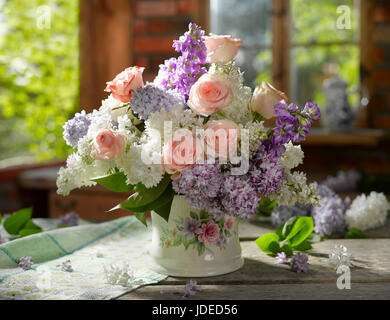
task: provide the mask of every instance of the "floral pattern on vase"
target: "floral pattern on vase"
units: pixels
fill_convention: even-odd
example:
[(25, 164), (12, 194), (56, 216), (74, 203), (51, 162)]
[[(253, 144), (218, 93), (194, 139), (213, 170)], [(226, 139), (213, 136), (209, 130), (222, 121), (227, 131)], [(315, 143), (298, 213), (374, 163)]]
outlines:
[(186, 250), (190, 247), (197, 250), (200, 257), (205, 252), (206, 248), (211, 252), (210, 245), (216, 245), (221, 250), (227, 249), (226, 248), (227, 239), (233, 235), (233, 228), (234, 222), (232, 217), (226, 216), (217, 220), (204, 211), (202, 211), (198, 214), (192, 211), (190, 213), (190, 217), (180, 217), (176, 219), (176, 226), (172, 229), (164, 228), (160, 240), (160, 246), (169, 248), (183, 245)]

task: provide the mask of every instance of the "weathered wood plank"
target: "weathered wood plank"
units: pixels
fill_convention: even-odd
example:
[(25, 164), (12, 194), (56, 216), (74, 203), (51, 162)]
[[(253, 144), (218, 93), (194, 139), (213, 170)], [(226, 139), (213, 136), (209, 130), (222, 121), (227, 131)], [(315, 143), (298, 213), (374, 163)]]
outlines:
[[(269, 256), (260, 251), (254, 241), (245, 241), (241, 243), (245, 260), (245, 264), (243, 268), (235, 272), (225, 275), (213, 277), (201, 278), (197, 279), (198, 283), (203, 284), (271, 284), (316, 283), (334, 283), (339, 275), (336, 272), (328, 263), (328, 255), (336, 244), (342, 244), (346, 246), (354, 258), (355, 267), (351, 269), (351, 281), (356, 283), (359, 282), (377, 282), (390, 281), (390, 239), (365, 239), (361, 240), (353, 239), (349, 240), (343, 239), (338, 240), (329, 240), (314, 244), (314, 248), (308, 253), (310, 254), (309, 261), (311, 268), (307, 273), (296, 273), (291, 271), (287, 265), (278, 265), (275, 258)], [(183, 284), (189, 279), (185, 278), (170, 277), (162, 283), (168, 285), (179, 284)]]
[[(286, 299), (291, 300), (305, 299), (312, 300), (316, 299), (321, 300), (338, 299), (342, 300), (355, 299), (359, 299), (363, 300), (370, 299), (386, 300), (390, 299), (390, 283), (360, 283), (352, 284), (350, 289), (341, 290), (337, 288), (335, 281), (334, 283), (312, 284), (298, 284), (256, 285), (206, 285), (202, 286), (202, 291), (191, 297), (191, 300), (271, 300), (278, 299), (282, 300)], [(137, 300), (141, 299), (152, 300), (189, 300), (183, 297), (184, 291), (184, 285), (157, 285), (140, 288), (128, 294), (122, 296), (117, 299), (122, 300)]]

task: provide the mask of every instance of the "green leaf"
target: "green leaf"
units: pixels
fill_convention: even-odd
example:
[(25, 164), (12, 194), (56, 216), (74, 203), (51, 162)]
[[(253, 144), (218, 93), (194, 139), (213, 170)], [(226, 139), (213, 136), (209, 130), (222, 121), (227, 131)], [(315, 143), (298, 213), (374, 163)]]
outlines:
[(146, 226), (147, 226), (145, 212), (136, 212), (135, 215), (138, 220)]
[(279, 237), (280, 242), (281, 241), (285, 239), (285, 235), (284, 237), (282, 230), (283, 232), (284, 224), (283, 224), (281, 225), (275, 230), (275, 235), (276, 233)]
[(126, 192), (130, 191), (134, 189), (134, 185), (128, 185), (126, 182), (126, 177), (124, 173), (122, 172), (116, 172), (116, 173), (99, 177), (97, 177), (90, 180), (93, 181), (110, 190), (116, 192)]
[(32, 208), (30, 206), (29, 208), (25, 208), (20, 210), (9, 216), (4, 220), (4, 224), (3, 225), (6, 231), (10, 234), (15, 235), (19, 234), (19, 232), (26, 223), (31, 217), (32, 212)]
[(274, 241), (269, 244), (268, 249), (270, 251), (274, 254), (278, 253), (282, 251), (280, 246), (278, 242)]
[(27, 224), (23, 225), (23, 229), (38, 229), (42, 231), (42, 229), (33, 222), (32, 219), (30, 219), (25, 223)]
[(281, 229), (282, 234), (284, 237), (284, 238), (288, 239), (287, 237), (290, 233), (294, 225), (298, 218), (298, 217), (294, 216), (296, 217), (292, 217), (288, 220), (280, 227)]
[(1, 212), (0, 214), (0, 223), (1, 225), (2, 217)]
[(299, 217), (294, 224), (291, 230), (287, 236), (286, 234), (286, 239), (290, 240), (291, 242), (291, 246), (294, 247), (298, 246), (301, 243), (312, 233), (314, 228), (313, 221), (312, 217)]
[(195, 220), (198, 220), (199, 219), (196, 213), (191, 211), (190, 214), (191, 218)]
[(40, 229), (34, 229), (36, 228), (32, 229), (25, 228), (19, 231), (19, 235), (23, 237), (26, 236), (33, 234), (39, 233), (43, 231)]
[(162, 195), (167, 188), (171, 181), (169, 175), (165, 175), (164, 177), (157, 186), (151, 188), (137, 187), (137, 191), (133, 194), (127, 199), (120, 204), (120, 208), (131, 211), (136, 212), (149, 211), (150, 209), (146, 210), (142, 208), (151, 207), (147, 205), (152, 203)]
[(276, 242), (279, 240), (279, 236), (277, 234), (273, 233), (266, 233), (260, 237), (255, 241), (258, 247), (264, 252), (268, 254), (274, 254), (277, 252), (271, 251), (275, 249), (274, 246), (275, 245), (271, 245), (272, 242)]
[(349, 230), (348, 231), (345, 236), (346, 239), (357, 239), (366, 238), (366, 236), (362, 231), (358, 229), (353, 228)]
[(289, 244), (284, 244), (281, 248), (281, 252), (285, 252), (287, 256), (291, 256), (293, 254), (293, 250)]
[(312, 249), (312, 245), (306, 240), (305, 240), (298, 245), (294, 247), (294, 250), (299, 251), (304, 251)]
[(154, 211), (158, 214), (164, 219), (168, 222), (171, 209), (172, 201), (173, 201), (173, 197), (172, 197), (165, 203), (159, 207), (155, 208)]
[(200, 212), (200, 218), (201, 220), (209, 218), (208, 217), (208, 213), (206, 211), (202, 210)]
[(261, 200), (260, 199), (258, 213), (260, 215), (268, 216), (270, 215), (272, 210), (277, 204), (278, 203), (274, 200), (270, 200), (269, 198), (265, 198)]

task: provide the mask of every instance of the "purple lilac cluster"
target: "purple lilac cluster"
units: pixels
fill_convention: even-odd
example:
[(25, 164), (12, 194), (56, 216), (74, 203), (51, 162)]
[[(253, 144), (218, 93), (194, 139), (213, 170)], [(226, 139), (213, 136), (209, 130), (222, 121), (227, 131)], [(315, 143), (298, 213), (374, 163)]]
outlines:
[(91, 123), (90, 117), (83, 109), (80, 113), (76, 113), (74, 117), (66, 122), (63, 127), (63, 136), (67, 144), (72, 147), (76, 148), (78, 144), (78, 141), (86, 135), (89, 127)]
[(163, 109), (169, 111), (172, 107), (176, 105), (180, 105), (185, 106), (185, 102), (183, 96), (171, 90), (167, 90), (161, 86), (151, 83), (149, 83), (144, 86), (138, 89), (133, 91), (131, 102), (131, 109), (137, 114), (139, 119), (147, 120), (151, 114), (159, 111)]
[(8, 242), (8, 239), (4, 237), (1, 237), (0, 235), (0, 245), (5, 243)]
[(361, 179), (361, 175), (358, 171), (354, 170), (350, 170), (346, 171), (338, 171), (335, 177), (331, 176), (328, 177), (321, 183), (336, 192), (341, 193), (355, 192), (357, 190), (357, 186), (360, 179)]
[(285, 151), (284, 144), (290, 141), (294, 143), (299, 143), (305, 139), (310, 130), (313, 120), (318, 120), (320, 117), (320, 111), (318, 105), (308, 101), (302, 110), (297, 106), (293, 104), (288, 104), (283, 100), (282, 100), (274, 106), (275, 115), (277, 116), (276, 125), (272, 130), (272, 134), (268, 140), (263, 141), (258, 151), (259, 155), (265, 152), (271, 154), (275, 157), (280, 157)]
[(248, 218), (254, 215), (258, 209), (258, 198), (255, 190), (249, 180), (246, 176), (232, 176), (222, 172), (219, 163), (213, 164), (199, 164), (185, 168), (181, 173), (180, 177), (173, 182), (173, 188), (177, 193), (185, 195), (187, 203), (195, 209), (205, 210), (217, 220), (223, 217), (225, 214)]
[(248, 174), (249, 180), (252, 185), (255, 189), (257, 193), (262, 195), (267, 196), (276, 191), (280, 188), (286, 176), (286, 174), (283, 166), (278, 162), (278, 158), (274, 157), (269, 154), (262, 155), (262, 161), (251, 162)]
[(239, 176), (229, 176), (225, 181), (225, 190), (226, 196), (222, 199), (222, 203), (229, 214), (240, 217), (246, 219), (250, 218), (255, 215), (258, 210), (259, 206), (259, 199), (255, 190), (248, 180), (243, 178)]
[(173, 188), (177, 193), (185, 195), (187, 203), (195, 209), (205, 210), (217, 220), (221, 218), (226, 214), (236, 216), (243, 218), (249, 218), (256, 214), (259, 204), (259, 199), (258, 195), (267, 196), (276, 191), (280, 188), (286, 176), (284, 168), (278, 161), (278, 159), (270, 154), (265, 154), (259, 159), (251, 161), (247, 174), (238, 176), (230, 175), (229, 171), (222, 172), (220, 164), (218, 162), (214, 164), (199, 164), (185, 168), (181, 173), (180, 177), (173, 182)]
[(32, 265), (34, 264), (34, 263), (31, 256), (27, 256), (25, 257), (21, 257), (18, 262), (18, 266), (24, 270), (30, 270)]
[(345, 232), (346, 228), (345, 215), (346, 210), (349, 208), (350, 201), (347, 197), (344, 202), (333, 190), (324, 185), (319, 185), (317, 188), (322, 200), (320, 206), (312, 208), (311, 214), (313, 218), (314, 222), (314, 232), (325, 235), (341, 234)]
[(195, 23), (189, 23), (189, 30), (182, 36), (174, 42), (173, 46), (177, 52), (181, 52), (181, 56), (167, 60), (160, 67), (159, 73), (157, 78), (160, 85), (169, 90), (171, 89), (182, 95), (187, 99), (192, 85), (198, 80), (200, 76), (206, 73), (206, 70), (203, 66), (206, 62), (207, 51), (204, 37), (205, 31), (200, 29)]
[(310, 265), (308, 262), (308, 258), (307, 254), (299, 252), (292, 257), (290, 264), (291, 270), (298, 273), (301, 272), (307, 272), (310, 267)]
[(57, 226), (65, 226), (63, 225), (70, 226), (74, 226), (78, 225), (79, 221), (79, 217), (77, 213), (74, 212), (70, 212), (65, 215), (60, 217), (58, 223), (57, 221)]

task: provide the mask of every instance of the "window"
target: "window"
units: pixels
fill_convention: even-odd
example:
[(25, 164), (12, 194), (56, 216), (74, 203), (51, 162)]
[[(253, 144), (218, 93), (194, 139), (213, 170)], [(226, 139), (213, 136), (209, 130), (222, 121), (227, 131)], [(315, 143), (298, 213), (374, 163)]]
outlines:
[[(339, 75), (347, 82), (351, 105), (357, 105), (359, 101), (359, 0), (318, 0), (314, 1), (294, 0), (210, 0), (211, 10), (211, 32), (221, 34), (230, 34), (241, 38), (244, 43), (236, 61), (245, 72), (248, 80), (247, 84), (253, 87), (261, 81), (270, 81), (278, 88), (286, 92), (293, 102), (301, 105), (308, 100), (316, 101), (322, 107), (326, 101), (323, 92), (323, 81), (334, 75)], [(338, 29), (336, 24), (338, 19), (344, 12), (337, 11), (340, 5), (346, 5), (350, 9), (351, 29)]]
[(58, 0), (0, 0), (0, 133), (1, 137), (7, 137), (0, 140), (0, 168), (9, 165), (63, 157), (67, 154), (67, 147), (62, 137), (62, 125), (78, 108), (78, 1)]

